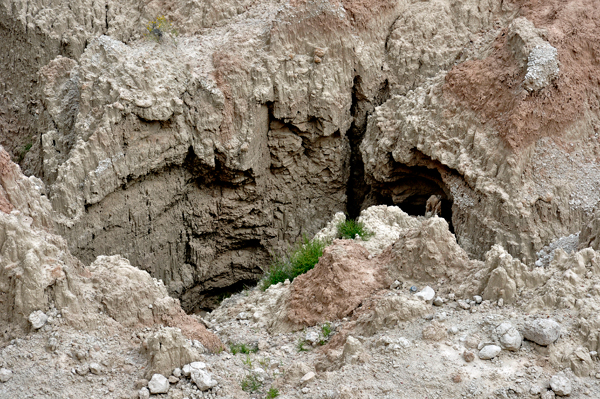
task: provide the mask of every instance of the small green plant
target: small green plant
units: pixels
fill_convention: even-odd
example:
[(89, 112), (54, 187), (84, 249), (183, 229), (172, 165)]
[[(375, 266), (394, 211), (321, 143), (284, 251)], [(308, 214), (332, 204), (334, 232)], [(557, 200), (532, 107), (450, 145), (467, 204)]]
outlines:
[(234, 355), (239, 354), (237, 353), (247, 354), (254, 353), (258, 352), (258, 347), (255, 345), (248, 345), (244, 343), (240, 343), (242, 344), (230, 344), (230, 352)]
[(252, 361), (249, 354), (247, 354), (245, 359), (243, 360), (243, 364), (244, 364), (250, 368), (252, 368)]
[(165, 36), (170, 36), (174, 41), (178, 35), (178, 31), (172, 26), (171, 22), (167, 20), (164, 16), (158, 16), (154, 21), (149, 21), (146, 27), (147, 32), (145, 36), (159, 43), (163, 40)]
[(296, 347), (297, 347), (298, 352), (303, 352), (308, 351), (310, 350), (305, 347), (306, 343), (306, 342), (304, 339), (300, 339), (298, 342)]
[(358, 222), (352, 219), (348, 219), (341, 222), (337, 225), (338, 235), (339, 238), (348, 239), (354, 239), (357, 235), (363, 240), (367, 240), (373, 236), (373, 233), (367, 231), (363, 223), (362, 222)]
[(268, 272), (265, 276), (261, 285), (263, 291), (272, 285), (282, 282), (288, 279), (291, 281), (296, 277), (312, 269), (318, 262), (323, 253), (323, 251), (329, 242), (317, 239), (310, 240), (305, 236), (301, 242), (294, 247), (289, 253), (282, 256), (274, 256)]
[(257, 375), (250, 373), (245, 376), (241, 383), (241, 387), (243, 391), (250, 392), (250, 393), (255, 392), (261, 388), (263, 384), (263, 382), (259, 379)]
[(259, 359), (259, 361), (258, 361), (262, 368), (266, 370), (269, 367), (270, 363), (270, 359), (268, 358), (261, 358), (263, 359)]
[(265, 399), (273, 399), (279, 396), (280, 394), (278, 389), (271, 387), (268, 391), (266, 396)]
[(21, 162), (24, 158), (27, 153), (31, 150), (33, 144), (30, 142), (23, 146), (19, 151), (18, 159), (17, 163)]
[(321, 326), (321, 335), (324, 337), (318, 341), (318, 345), (322, 346), (326, 344), (328, 341), (333, 331), (330, 323), (328, 322)]
[(328, 322), (324, 324), (323, 324), (321, 328), (321, 331), (325, 339), (329, 338), (332, 332), (331, 324)]

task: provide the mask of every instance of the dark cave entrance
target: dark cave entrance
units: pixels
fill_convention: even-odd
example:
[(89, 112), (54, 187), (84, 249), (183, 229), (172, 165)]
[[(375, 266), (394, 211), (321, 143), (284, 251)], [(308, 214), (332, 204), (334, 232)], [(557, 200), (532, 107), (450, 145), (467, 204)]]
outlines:
[(437, 169), (424, 166), (407, 166), (403, 165), (394, 167), (394, 178), (392, 182), (372, 186), (370, 196), (366, 201), (371, 202), (368, 206), (373, 205), (396, 205), (409, 215), (416, 216), (425, 216), (427, 200), (433, 195), (437, 195), (441, 200), (441, 211), (439, 215), (447, 221), (451, 232), (454, 233), (452, 221), (452, 196), (444, 182), (440, 173)]
[(438, 216), (444, 218), (448, 223), (450, 231), (454, 233), (452, 218), (453, 197), (443, 180), (442, 173), (451, 173), (447, 168), (432, 160), (422, 153), (416, 152), (416, 166), (410, 166), (391, 161), (389, 167), (385, 182), (379, 182), (372, 184), (360, 205), (360, 210), (350, 217), (357, 217), (362, 209), (375, 205), (397, 206), (405, 212), (413, 216), (425, 216), (427, 200), (434, 194), (441, 199), (441, 211)]

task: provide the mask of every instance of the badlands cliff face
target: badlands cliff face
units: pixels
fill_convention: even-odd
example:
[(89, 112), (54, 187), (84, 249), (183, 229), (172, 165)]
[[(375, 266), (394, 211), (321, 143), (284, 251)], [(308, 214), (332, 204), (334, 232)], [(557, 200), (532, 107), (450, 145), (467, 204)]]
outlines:
[[(224, 0), (118, 0), (0, 0), (0, 235), (0, 397), (98, 397), (147, 398), (157, 385), (145, 380), (161, 372), (170, 399), (264, 397), (271, 385), (289, 398), (510, 397), (599, 396), (600, 306), (600, 10), (596, 0)], [(260, 279), (274, 253), (304, 236), (333, 239), (316, 267), (293, 281), (277, 284), (265, 291), (245, 290), (203, 317), (226, 295)], [(344, 213), (361, 220), (374, 237), (369, 241), (334, 240)], [(163, 14), (179, 34), (148, 33), (147, 25)], [(241, 343), (256, 344), (259, 355), (249, 353), (245, 363), (234, 353)], [(430, 196), (440, 199), (440, 217), (424, 214)], [(242, 382), (249, 376), (263, 385), (252, 394)], [(200, 359), (203, 363), (178, 369)]]
[[(600, 197), (598, 165), (598, 46), (597, 8), (591, 0), (563, 2), (478, 0), (466, 1), (301, 1), (147, 2), (119, 1), (44, 2), (4, 0), (0, 6), (3, 36), (2, 89), (6, 94), (0, 102), (1, 141), (27, 173), (42, 179), (53, 213), (53, 223), (75, 256), (88, 264), (99, 255), (120, 254), (164, 283), (188, 311), (211, 305), (210, 295), (258, 279), (269, 259), (269, 251), (321, 229), (337, 210), (355, 215), (370, 205), (398, 205), (411, 214), (423, 214), (427, 197), (441, 195), (443, 212), (466, 254), (481, 261), (493, 244), (500, 244), (513, 256), (532, 265), (537, 251), (555, 239), (585, 228)], [(145, 25), (158, 15), (165, 15), (181, 33), (176, 40), (166, 38), (158, 43), (144, 36)]]

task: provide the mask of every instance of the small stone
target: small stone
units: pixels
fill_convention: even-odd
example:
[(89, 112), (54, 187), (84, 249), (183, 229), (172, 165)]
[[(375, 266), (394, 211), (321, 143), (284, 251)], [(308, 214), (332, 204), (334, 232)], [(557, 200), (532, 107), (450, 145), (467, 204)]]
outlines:
[(433, 305), (438, 306), (442, 306), (444, 302), (442, 298), (438, 296), (439, 297), (436, 297), (433, 301)]
[(182, 372), (180, 368), (175, 368), (172, 373), (174, 377), (180, 378), (182, 374)]
[(83, 376), (87, 375), (90, 371), (89, 365), (85, 364), (83, 364), (76, 367), (76, 373), (82, 376)]
[(570, 380), (566, 376), (563, 372), (559, 372), (552, 377), (550, 381), (550, 386), (556, 395), (563, 396), (567, 396), (571, 394), (572, 390), (572, 385)]
[(136, 381), (134, 385), (135, 389), (140, 389), (147, 386), (148, 384), (148, 380), (146, 379), (140, 379)]
[(308, 394), (310, 391), (311, 390), (307, 387), (303, 387), (305, 388), (302, 388), (301, 392), (304, 394)]
[(315, 55), (314, 57), (314, 61), (317, 65), (318, 64), (322, 62), (322, 59), (319, 57)]
[(470, 362), (474, 361), (475, 357), (474, 353), (469, 351), (465, 351), (464, 353), (463, 351), (463, 358), (466, 362)]
[(539, 395), (541, 393), (542, 389), (539, 385), (532, 385), (529, 391), (531, 395)]
[(314, 51), (314, 55), (323, 58), (325, 54), (325, 49), (321, 48), (315, 48)]
[(462, 376), (460, 374), (456, 374), (452, 377), (452, 381), (455, 383), (460, 383), (462, 380)]
[(168, 379), (169, 383), (172, 384), (176, 384), (180, 380), (179, 378), (174, 376), (170, 376)]
[(541, 399), (554, 399), (555, 397), (555, 393), (551, 390), (546, 390), (541, 393)]
[(97, 375), (101, 373), (101, 368), (100, 364), (93, 362), (94, 363), (90, 363), (89, 368), (90, 372), (93, 374)]
[(466, 302), (462, 300), (459, 300), (458, 303), (459, 307), (460, 307), (465, 310), (467, 310), (471, 308), (471, 306)]
[(453, 326), (448, 329), (448, 332), (454, 335), (456, 335), (459, 331), (457, 327), (455, 326)]
[(600, 379), (600, 373), (596, 373), (595, 377), (597, 378), (595, 379)]
[(9, 381), (12, 377), (13, 373), (12, 371), (3, 367), (4, 368), (0, 368), (0, 382), (5, 383)]
[(214, 387), (218, 384), (217, 381), (213, 380), (210, 373), (202, 369), (192, 368), (191, 374), (190, 376), (192, 380), (201, 391), (206, 391)]
[(47, 350), (51, 352), (57, 351), (56, 350), (58, 346), (58, 340), (54, 337), (50, 337), (47, 342), (46, 347)]
[(504, 302), (503, 298), (499, 298), (501, 299), (498, 299), (497, 304), (498, 307), (503, 307), (504, 303)]
[(150, 397), (150, 393), (148, 389), (149, 388), (143, 387), (138, 391), (138, 395), (139, 399), (149, 399)]
[(501, 345), (504, 349), (514, 351), (518, 351), (521, 345), (522, 341), (522, 337), (518, 330), (509, 323), (502, 323), (496, 327), (495, 332), (496, 335), (499, 336), (499, 340)]
[(390, 289), (396, 289), (400, 287), (401, 285), (400, 281), (396, 280), (390, 285)]
[(500, 346), (494, 345), (488, 345), (484, 347), (479, 351), (479, 358), (483, 360), (489, 360), (495, 357), (500, 353), (502, 349)]
[(309, 331), (311, 332), (307, 332), (305, 336), (305, 340), (311, 344), (315, 344), (320, 340), (320, 336), (318, 332), (314, 331)]
[(202, 362), (193, 362), (191, 363), (183, 366), (183, 375), (190, 378), (192, 370), (196, 369), (200, 370), (206, 368), (206, 364)]
[(31, 313), (28, 318), (32, 326), (35, 330), (39, 329), (45, 325), (48, 320), (48, 319), (47, 315), (43, 312), (39, 310), (38, 310)]
[(523, 336), (527, 339), (543, 346), (546, 346), (556, 341), (560, 336), (561, 328), (559, 324), (552, 319), (537, 319), (525, 323), (523, 330)]
[(148, 384), (148, 386), (150, 393), (154, 394), (167, 393), (170, 386), (169, 382), (167, 378), (160, 374), (154, 374)]
[(307, 373), (300, 379), (301, 384), (304, 384), (309, 382), (313, 380), (316, 376), (316, 375), (313, 371)]
[(454, 300), (455, 299), (455, 295), (454, 293), (450, 293), (448, 296), (449, 301), (450, 300)]
[(432, 302), (435, 296), (435, 292), (431, 287), (427, 286), (426, 285), (421, 291), (416, 294), (415, 293), (415, 297), (419, 298), (424, 301), (428, 303)]
[(474, 301), (478, 304), (481, 304), (483, 300), (481, 296), (476, 295), (473, 297)]

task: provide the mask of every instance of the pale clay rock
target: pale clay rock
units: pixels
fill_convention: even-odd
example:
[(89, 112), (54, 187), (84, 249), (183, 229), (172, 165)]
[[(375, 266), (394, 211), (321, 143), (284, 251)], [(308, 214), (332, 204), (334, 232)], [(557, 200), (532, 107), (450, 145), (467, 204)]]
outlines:
[(169, 382), (167, 378), (160, 374), (154, 374), (148, 383), (148, 388), (151, 394), (156, 394), (167, 393), (170, 387)]
[(543, 346), (547, 346), (557, 341), (561, 333), (561, 328), (559, 324), (552, 319), (536, 319), (536, 320), (525, 322), (523, 329), (523, 334), (524, 338)]
[(33, 329), (39, 329), (45, 325), (48, 320), (48, 316), (43, 312), (39, 310), (36, 311), (31, 313), (28, 318), (31, 324)]
[(479, 352), (479, 358), (483, 360), (489, 360), (499, 355), (502, 349), (500, 346), (494, 345), (485, 345)]
[(556, 395), (561, 396), (569, 396), (572, 391), (572, 384), (569, 378), (563, 373), (559, 372), (553, 376), (550, 381), (550, 386)]
[(0, 382), (5, 383), (9, 381), (12, 377), (13, 376), (13, 372), (10, 370), (6, 368), (2, 367), (1, 369), (0, 367)]
[(191, 371), (190, 377), (192, 380), (201, 391), (205, 391), (214, 387), (218, 385), (218, 382), (213, 379), (211, 373), (210, 373), (203, 369), (196, 368), (192, 368)]
[(150, 392), (148, 388), (144, 387), (138, 391), (138, 398), (141, 399), (149, 399), (150, 397)]
[(432, 302), (435, 296), (435, 292), (431, 287), (427, 286), (426, 286), (419, 292), (415, 294), (416, 297), (428, 303)]

